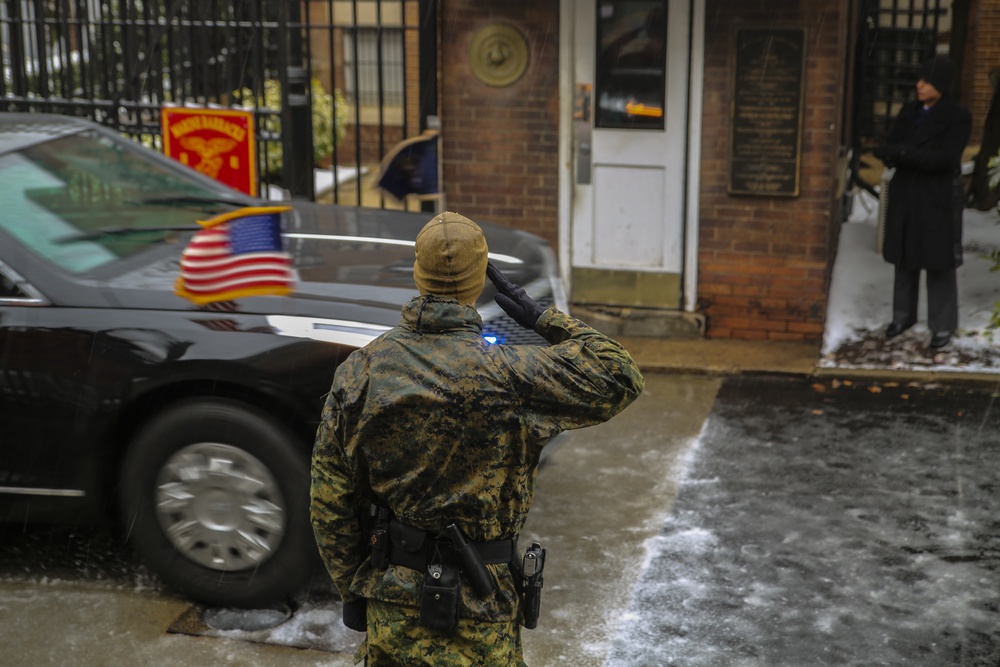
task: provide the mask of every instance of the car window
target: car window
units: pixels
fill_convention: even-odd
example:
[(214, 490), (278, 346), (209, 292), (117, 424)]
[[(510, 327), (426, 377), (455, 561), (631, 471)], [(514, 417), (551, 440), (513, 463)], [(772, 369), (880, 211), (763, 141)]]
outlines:
[(0, 270), (0, 299), (22, 299), (28, 296), (19, 286), (14, 280)]
[(47, 305), (47, 301), (31, 284), (24, 280), (21, 276), (2, 261), (0, 261), (0, 305)]
[[(41, 257), (66, 270), (77, 273), (85, 272), (123, 257), (128, 257), (165, 241), (165, 233), (126, 234), (66, 242), (69, 238), (111, 227), (158, 227), (196, 225), (198, 219), (209, 217), (207, 207), (178, 206), (176, 202), (184, 198), (217, 198), (220, 194), (167, 168), (124, 139), (120, 141), (95, 132), (82, 132), (36, 144), (0, 156), (0, 227)], [(228, 210), (223, 204), (218, 210)]]

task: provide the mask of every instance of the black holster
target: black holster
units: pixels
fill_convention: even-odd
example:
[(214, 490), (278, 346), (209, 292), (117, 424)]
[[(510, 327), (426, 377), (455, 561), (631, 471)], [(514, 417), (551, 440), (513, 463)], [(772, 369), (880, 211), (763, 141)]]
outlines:
[(444, 534), (450, 542), (456, 556), (461, 567), (461, 571), (465, 573), (478, 597), (484, 599), (493, 593), (496, 587), (492, 576), (481, 557), (477, 549), (473, 547), (461, 530), (456, 524), (452, 523), (445, 528)]
[(527, 629), (536, 629), (540, 610), (540, 600), (544, 580), (543, 575), (546, 551), (538, 542), (533, 542), (526, 551), (522, 561), (519, 576), (515, 578), (522, 605), (522, 625)]

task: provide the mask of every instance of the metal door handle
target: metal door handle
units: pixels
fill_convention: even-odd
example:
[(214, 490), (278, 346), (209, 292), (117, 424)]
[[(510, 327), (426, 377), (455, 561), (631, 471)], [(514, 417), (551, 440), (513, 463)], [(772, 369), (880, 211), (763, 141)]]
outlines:
[(592, 149), (591, 139), (592, 131), (591, 125), (588, 121), (578, 120), (576, 123), (576, 138), (577, 154), (576, 179), (578, 184), (591, 184)]

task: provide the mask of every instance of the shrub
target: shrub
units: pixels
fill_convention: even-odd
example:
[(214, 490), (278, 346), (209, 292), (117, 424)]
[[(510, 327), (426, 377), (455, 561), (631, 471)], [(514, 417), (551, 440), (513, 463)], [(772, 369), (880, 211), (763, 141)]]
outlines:
[[(283, 161), (281, 141), (281, 89), (279, 80), (269, 79), (264, 82), (264, 94), (254, 102), (253, 92), (245, 87), (238, 93), (243, 101), (242, 108), (272, 111), (260, 119), (258, 131), (261, 140), (257, 150), (264, 160), (263, 173), (272, 179), (281, 176)], [(317, 167), (344, 138), (348, 105), (340, 90), (334, 89), (333, 94), (327, 93), (319, 81), (313, 78), (311, 85), (314, 163)]]

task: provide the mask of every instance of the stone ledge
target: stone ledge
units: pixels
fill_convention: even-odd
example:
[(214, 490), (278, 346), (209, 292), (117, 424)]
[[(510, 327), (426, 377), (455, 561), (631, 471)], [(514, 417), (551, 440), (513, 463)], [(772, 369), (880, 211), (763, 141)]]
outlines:
[(645, 337), (679, 339), (699, 339), (704, 337), (705, 329), (705, 319), (703, 315), (675, 310), (609, 306), (598, 306), (586, 304), (571, 304), (571, 314), (605, 334), (613, 337), (618, 336)]

